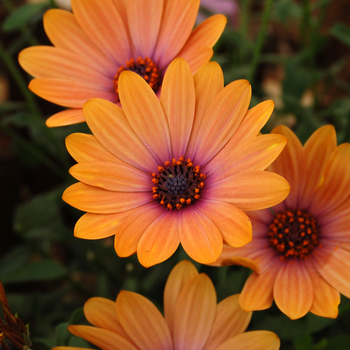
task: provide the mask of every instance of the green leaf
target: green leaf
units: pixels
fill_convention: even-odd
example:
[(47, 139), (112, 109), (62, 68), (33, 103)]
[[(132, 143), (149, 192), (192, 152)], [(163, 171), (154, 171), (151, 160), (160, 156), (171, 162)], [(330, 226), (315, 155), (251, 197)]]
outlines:
[(30, 257), (31, 253), (28, 246), (20, 246), (12, 250), (3, 257), (0, 262), (0, 280), (1, 280), (3, 276), (11, 275), (13, 272), (24, 266), (29, 257)]
[(337, 23), (333, 25), (333, 26), (330, 30), (330, 34), (332, 35), (340, 41), (349, 46), (350, 46), (350, 27), (342, 23)]
[(44, 10), (47, 6), (47, 3), (43, 3), (31, 4), (27, 4), (20, 7), (11, 12), (4, 22), (2, 27), (3, 31), (7, 32), (20, 29), (23, 25), (28, 23), (33, 17), (39, 14), (44, 12)]
[(63, 323), (58, 324), (55, 329), (56, 341), (56, 346), (66, 346), (68, 343), (70, 337), (70, 333), (68, 331), (69, 322), (65, 322)]

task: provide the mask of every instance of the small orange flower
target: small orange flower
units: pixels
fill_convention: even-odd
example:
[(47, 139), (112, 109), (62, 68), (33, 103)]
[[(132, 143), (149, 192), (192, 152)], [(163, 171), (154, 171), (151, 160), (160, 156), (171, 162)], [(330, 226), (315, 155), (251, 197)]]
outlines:
[[(188, 261), (184, 261), (175, 266), (170, 275), (166, 284), (164, 294), (164, 317), (150, 301), (139, 294), (125, 291), (120, 292), (115, 302), (102, 298), (92, 298), (87, 301), (84, 307), (84, 312), (87, 319), (93, 326), (69, 326), (69, 332), (90, 342), (103, 350), (180, 350), (184, 349), (199, 350), (279, 350), (280, 342), (276, 334), (268, 331), (255, 331), (243, 333), (249, 324), (252, 314), (241, 309), (238, 302), (238, 294), (227, 298), (217, 304), (215, 288), (207, 275), (198, 273), (193, 264)], [(79, 348), (57, 347), (52, 350), (83, 350)]]
[(0, 319), (0, 349), (5, 350), (11, 350), (15, 349), (22, 350), (27, 350), (31, 345), (31, 343), (29, 335), (29, 331), (22, 320), (11, 312), (3, 286), (0, 281), (0, 304), (2, 308), (4, 316), (4, 320)]
[(205, 65), (192, 77), (188, 64), (178, 57), (169, 67), (165, 75), (160, 101), (145, 81), (137, 74), (123, 71), (120, 77), (120, 96), (123, 109), (105, 100), (93, 99), (84, 105), (84, 112), (87, 123), (94, 135), (76, 134), (70, 135), (66, 142), (68, 151), (79, 163), (71, 168), (70, 173), (81, 182), (70, 187), (63, 193), (63, 199), (72, 206), (87, 212), (76, 224), (74, 236), (87, 239), (97, 239), (115, 235), (115, 250), (119, 256), (126, 257), (137, 252), (140, 263), (147, 267), (168, 259), (176, 250), (180, 242), (191, 258), (202, 263), (214, 263), (222, 251), (223, 241), (230, 245), (238, 247), (251, 242), (251, 225), (247, 215), (241, 210), (254, 210), (268, 207), (278, 203), (286, 197), (289, 191), (289, 184), (280, 176), (263, 170), (279, 155), (287, 140), (281, 135), (256, 135), (272, 113), (273, 103), (269, 100), (248, 111), (251, 93), (250, 84), (244, 80), (236, 81), (223, 88), (223, 74), (217, 63), (212, 62)]
[(228, 265), (236, 263), (251, 267), (254, 271), (247, 281), (240, 297), (240, 303), (244, 310), (262, 310), (270, 307), (274, 298), (279, 309), (292, 319), (302, 318), (308, 311), (320, 316), (333, 318), (337, 317), (341, 293), (350, 298), (350, 222), (349, 218), (350, 198), (350, 144), (343, 144), (337, 147), (335, 128), (329, 125), (320, 128), (312, 135), (303, 147), (298, 139), (290, 129), (284, 126), (277, 127), (272, 133), (285, 135), (289, 139), (286, 148), (272, 165), (271, 170), (285, 177), (291, 185), (291, 192), (284, 202), (267, 210), (249, 213), (253, 227), (253, 242), (244, 247), (235, 249), (226, 246), (217, 264)]
[(212, 48), (220, 36), (226, 24), (226, 18), (222, 15), (216, 15), (209, 18), (192, 31), (198, 11), (200, 0), (126, 0), (72, 0), (73, 14), (67, 11), (55, 9), (47, 12), (44, 17), (44, 28), (49, 38), (55, 47), (45, 46), (38, 46), (25, 49), (19, 54), (19, 63), (28, 73), (36, 78), (30, 82), (29, 89), (42, 98), (59, 105), (72, 108), (54, 115), (47, 120), (47, 126), (52, 127), (79, 123), (85, 121), (82, 109), (84, 103), (91, 98), (102, 98), (115, 103), (119, 103), (119, 77), (122, 70), (129, 70), (135, 72), (144, 78), (155, 92), (159, 93), (167, 67), (175, 57), (181, 57), (187, 60), (193, 73), (211, 58), (213, 53)]

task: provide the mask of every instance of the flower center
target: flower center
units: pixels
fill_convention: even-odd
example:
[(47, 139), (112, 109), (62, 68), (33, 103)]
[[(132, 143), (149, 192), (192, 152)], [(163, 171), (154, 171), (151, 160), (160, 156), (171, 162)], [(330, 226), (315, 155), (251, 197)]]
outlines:
[(313, 215), (304, 210), (294, 210), (290, 209), (276, 213), (270, 225), (268, 234), (270, 245), (274, 248), (277, 254), (280, 258), (282, 260), (293, 258), (307, 258), (310, 254), (317, 246), (322, 247), (319, 243), (319, 234), (320, 232), (318, 228), (317, 219), (313, 217)]
[(127, 70), (131, 71), (136, 73), (146, 80), (146, 81), (156, 93), (160, 88), (162, 80), (162, 76), (156, 65), (150, 58), (146, 57), (143, 59), (140, 57), (135, 60), (132, 58), (126, 62), (126, 66), (121, 66), (118, 70), (114, 78), (114, 89), (117, 95), (117, 102), (120, 102), (119, 96), (118, 83), (119, 77), (122, 71)]
[(190, 159), (188, 159), (185, 163), (183, 155), (179, 160), (173, 159), (172, 162), (165, 162), (165, 167), (161, 166), (158, 167), (158, 174), (154, 173), (149, 173), (153, 177), (152, 181), (156, 186), (152, 188), (153, 192), (153, 198), (159, 201), (161, 204), (166, 206), (170, 210), (174, 208), (180, 209), (184, 206), (189, 205), (200, 198), (200, 190), (204, 185), (203, 179), (206, 178), (204, 174), (200, 173), (200, 167), (198, 166), (194, 167)]

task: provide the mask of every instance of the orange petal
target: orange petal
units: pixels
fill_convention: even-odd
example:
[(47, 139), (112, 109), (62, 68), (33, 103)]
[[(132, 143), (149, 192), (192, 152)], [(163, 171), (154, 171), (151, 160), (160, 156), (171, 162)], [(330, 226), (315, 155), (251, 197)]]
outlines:
[(152, 198), (151, 192), (114, 192), (83, 184), (84, 183), (76, 183), (66, 189), (62, 196), (63, 200), (72, 206), (80, 210), (98, 214), (109, 214), (126, 211), (150, 202)]
[(89, 38), (112, 60), (120, 65), (124, 65), (127, 60), (131, 58), (131, 54), (128, 36), (119, 13), (112, 0), (106, 0), (102, 1), (96, 0), (84, 0), (83, 2), (78, 0), (71, 0), (73, 12), (77, 21)]
[(334, 289), (338, 291), (342, 294), (349, 298), (350, 296), (350, 252), (337, 247), (327, 247), (323, 246), (322, 248), (316, 250), (313, 256), (313, 261), (316, 268), (320, 274)]
[(252, 332), (247, 332), (236, 336), (228, 340), (217, 348), (215, 350), (233, 350), (231, 349), (240, 350), (278, 350), (280, 347), (280, 341), (278, 337), (275, 333), (268, 331), (250, 331)]
[(178, 214), (175, 210), (165, 212), (159, 217), (146, 229), (139, 242), (137, 249), (138, 258), (141, 264), (145, 267), (149, 267), (167, 260), (176, 250), (180, 242), (178, 230)]
[(199, 7), (200, 0), (186, 1), (188, 0), (179, 0), (177, 1), (164, 1), (163, 16), (158, 38), (158, 40), (154, 55), (155, 61), (159, 62), (160, 68), (166, 67), (181, 49), (188, 38), (194, 25)]
[(88, 326), (79, 326), (71, 325), (67, 328), (72, 334), (82, 338), (90, 342), (98, 347), (102, 350), (138, 350), (135, 346), (121, 336), (109, 330)]
[(192, 206), (192, 207), (184, 208), (187, 210), (182, 210), (178, 213), (180, 217), (179, 220), (179, 235), (181, 244), (188, 255), (194, 260), (203, 264), (209, 264), (215, 262), (218, 258), (222, 250), (223, 240), (221, 233), (214, 223), (206, 216), (199, 211), (199, 210)]
[(172, 159), (170, 137), (166, 118), (157, 97), (151, 88), (142, 77), (135, 73), (128, 71), (123, 71), (120, 76), (119, 81), (119, 94), (122, 106), (126, 116), (130, 124), (142, 142), (158, 161), (160, 165)]
[(172, 343), (168, 327), (163, 317), (156, 307), (146, 298), (136, 293), (124, 291), (122, 291), (118, 294), (116, 305), (118, 317), (124, 329), (129, 336), (140, 349), (149, 350), (160, 349), (169, 350), (173, 349)]
[(175, 349), (181, 349), (202, 350), (209, 336), (211, 330), (213, 326), (216, 313), (216, 294), (214, 286), (208, 276), (204, 274), (200, 274), (187, 283), (183, 288), (177, 300), (177, 307), (175, 312), (174, 327), (174, 335), (173, 340)]
[(140, 207), (139, 207), (131, 211), (129, 216), (123, 220), (122, 224), (118, 228), (116, 233), (115, 242), (115, 249), (118, 256), (122, 257), (126, 257), (131, 255), (135, 253), (140, 240), (142, 236), (149, 226), (159, 217), (165, 212), (165, 208), (157, 202), (152, 202)]
[(46, 122), (46, 126), (49, 127), (53, 127), (69, 125), (80, 123), (84, 122), (85, 120), (82, 109), (69, 109), (57, 113), (48, 118)]
[(112, 191), (131, 192), (137, 192), (150, 191), (152, 187), (151, 176), (140, 170), (127, 164), (125, 165), (117, 164), (109, 162), (96, 161), (94, 162), (86, 162), (77, 164), (70, 168), (69, 172), (74, 178), (88, 185), (93, 186)]
[(210, 201), (203, 199), (194, 205), (216, 225), (223, 237), (224, 243), (233, 247), (239, 247), (249, 243), (252, 239), (252, 228), (250, 220), (244, 212), (233, 205), (227, 203), (221, 202)]
[(248, 326), (252, 316), (252, 312), (247, 312), (242, 309), (239, 304), (239, 294), (237, 294), (229, 297), (220, 302), (217, 306), (216, 318), (215, 319), (212, 331), (211, 330), (210, 336), (203, 350), (217, 349), (218, 346), (223, 343), (227, 340), (239, 334), (244, 332)]
[(202, 166), (208, 162), (212, 157), (216, 155), (232, 136), (242, 120), (249, 106), (251, 94), (251, 88), (249, 84), (246, 80), (238, 80), (233, 82), (220, 91), (216, 96), (204, 115), (201, 124), (201, 128), (198, 135), (194, 149), (194, 156), (192, 160)]
[(189, 158), (193, 159), (193, 151), (199, 132), (202, 120), (206, 111), (213, 100), (218, 93), (223, 89), (224, 85), (223, 74), (220, 66), (215, 62), (209, 62), (199, 69), (197, 73), (193, 76), (194, 80), (196, 97), (196, 103), (195, 116), (191, 133), (191, 135), (186, 153)]
[(81, 108), (86, 101), (92, 98), (101, 98), (106, 100), (115, 101), (116, 99), (116, 95), (114, 91), (110, 91), (102, 87), (98, 87), (82, 82), (77, 81), (53, 78), (37, 78), (30, 81), (28, 88), (33, 92), (42, 98), (59, 105), (74, 108)]
[(129, 0), (125, 2), (130, 32), (137, 56), (144, 58), (147, 57), (152, 57), (157, 41), (163, 10), (163, 0), (151, 0), (147, 1)]
[(313, 295), (314, 295), (312, 282), (307, 271), (303, 265), (303, 262), (298, 260), (293, 260), (285, 263), (283, 268), (281, 268), (275, 282), (273, 291), (276, 304), (280, 310), (293, 320), (300, 318), (310, 311), (313, 301)]
[(119, 107), (107, 101), (97, 99), (93, 99), (84, 104), (84, 114), (89, 127), (98, 140), (106, 149), (125, 162), (147, 172), (156, 170), (159, 165), (151, 154), (135, 133), (132, 127), (126, 118), (123, 110)]
[(127, 164), (117, 158), (113, 155), (97, 140), (95, 136), (87, 134), (78, 133), (74, 133), (69, 135), (66, 139), (66, 147), (71, 156), (78, 162), (91, 162), (95, 161), (114, 162), (120, 164)]
[(74, 347), (59, 346), (57, 347), (52, 348), (52, 350), (93, 350), (90, 348), (88, 348)]
[(222, 201), (233, 204), (242, 210), (257, 210), (267, 208), (280, 203), (288, 195), (290, 188), (286, 180), (282, 177), (276, 174), (265, 171), (261, 171), (247, 171), (224, 179), (206, 187), (202, 191), (202, 198), (217, 201)]
[(307, 259), (307, 260), (303, 262), (306, 269), (312, 282), (314, 295), (313, 296), (313, 302), (310, 311), (315, 314), (322, 317), (336, 318), (338, 315), (338, 306), (340, 303), (340, 293), (327, 283), (323, 278), (318, 272), (314, 266), (311, 259)]
[(170, 333), (173, 339), (174, 333), (174, 321), (175, 313), (177, 309), (177, 301), (180, 294), (184, 286), (195, 277), (198, 276), (198, 272), (194, 265), (190, 262), (185, 260), (176, 265), (172, 270), (168, 277), (164, 291), (164, 314)]
[(191, 71), (193, 73), (197, 72), (197, 70), (210, 60), (213, 55), (213, 49), (209, 46), (203, 46), (201, 47), (192, 49), (185, 52), (176, 56), (177, 57), (184, 59), (188, 64)]
[(175, 59), (170, 65), (164, 77), (161, 93), (160, 102), (164, 110), (168, 122), (172, 148), (172, 154), (175, 159), (179, 159), (185, 153), (191, 133), (194, 118), (195, 106), (195, 95), (194, 84), (191, 72), (187, 63), (182, 59)]
[(50, 9), (44, 15), (43, 22), (45, 31), (53, 45), (57, 47), (77, 54), (87, 59), (95, 64), (95, 69), (100, 71), (108, 75), (114, 75), (118, 68), (114, 62), (115, 61), (109, 58), (91, 41), (78, 24), (73, 14), (70, 12), (58, 9)]
[(120, 213), (112, 214), (99, 214), (87, 213), (82, 216), (77, 222), (74, 229), (74, 236), (78, 238), (91, 240), (106, 238), (115, 235), (117, 231), (118, 226), (120, 226), (124, 219), (129, 215), (128, 211)]

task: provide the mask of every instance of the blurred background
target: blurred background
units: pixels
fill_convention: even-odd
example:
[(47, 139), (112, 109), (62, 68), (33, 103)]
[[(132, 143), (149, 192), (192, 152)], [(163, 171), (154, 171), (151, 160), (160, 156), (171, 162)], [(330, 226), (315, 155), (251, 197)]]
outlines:
[[(34, 344), (32, 348), (45, 350), (58, 345), (91, 347), (86, 342), (68, 334), (67, 325), (85, 323), (82, 308), (85, 301), (91, 296), (103, 296), (114, 300), (121, 289), (138, 292), (150, 299), (162, 310), (163, 291), (167, 276), (178, 261), (189, 259), (181, 247), (169, 261), (148, 269), (142, 267), (135, 256), (124, 259), (118, 258), (113, 249), (113, 238), (96, 241), (87, 241), (73, 238), (74, 224), (82, 213), (62, 202), (61, 195), (66, 187), (75, 182), (68, 174), (68, 168), (74, 164), (64, 146), (64, 138), (73, 132), (90, 132), (85, 124), (48, 130), (44, 121), (62, 108), (35, 96), (26, 88), (31, 78), (18, 66), (17, 56), (20, 50), (31, 45), (50, 45), (42, 26), (42, 16), (47, 9), (55, 7), (70, 8), (69, 1), (0, 0), (0, 236), (0, 279), (4, 285), (12, 311), (17, 313), (30, 327)], [(274, 99), (275, 111), (263, 132), (268, 134), (275, 125), (284, 124), (292, 128), (303, 142), (319, 127), (325, 124), (333, 124), (337, 131), (339, 144), (350, 140), (350, 0), (202, 0), (198, 23), (213, 13), (224, 13), (229, 20), (226, 29), (215, 48), (214, 59), (222, 66), (226, 84), (234, 80), (244, 78), (251, 82), (253, 91), (251, 107), (266, 99)], [(350, 301), (343, 295), (337, 320), (322, 318), (309, 314), (297, 321), (291, 321), (274, 306), (269, 310), (254, 313), (248, 330), (270, 330), (276, 332), (282, 342), (281, 350), (306, 350), (310, 349), (348, 350), (350, 342)], [(207, 273), (216, 286), (218, 301), (241, 290), (251, 270), (241, 267), (212, 268), (196, 264), (199, 271)]]

